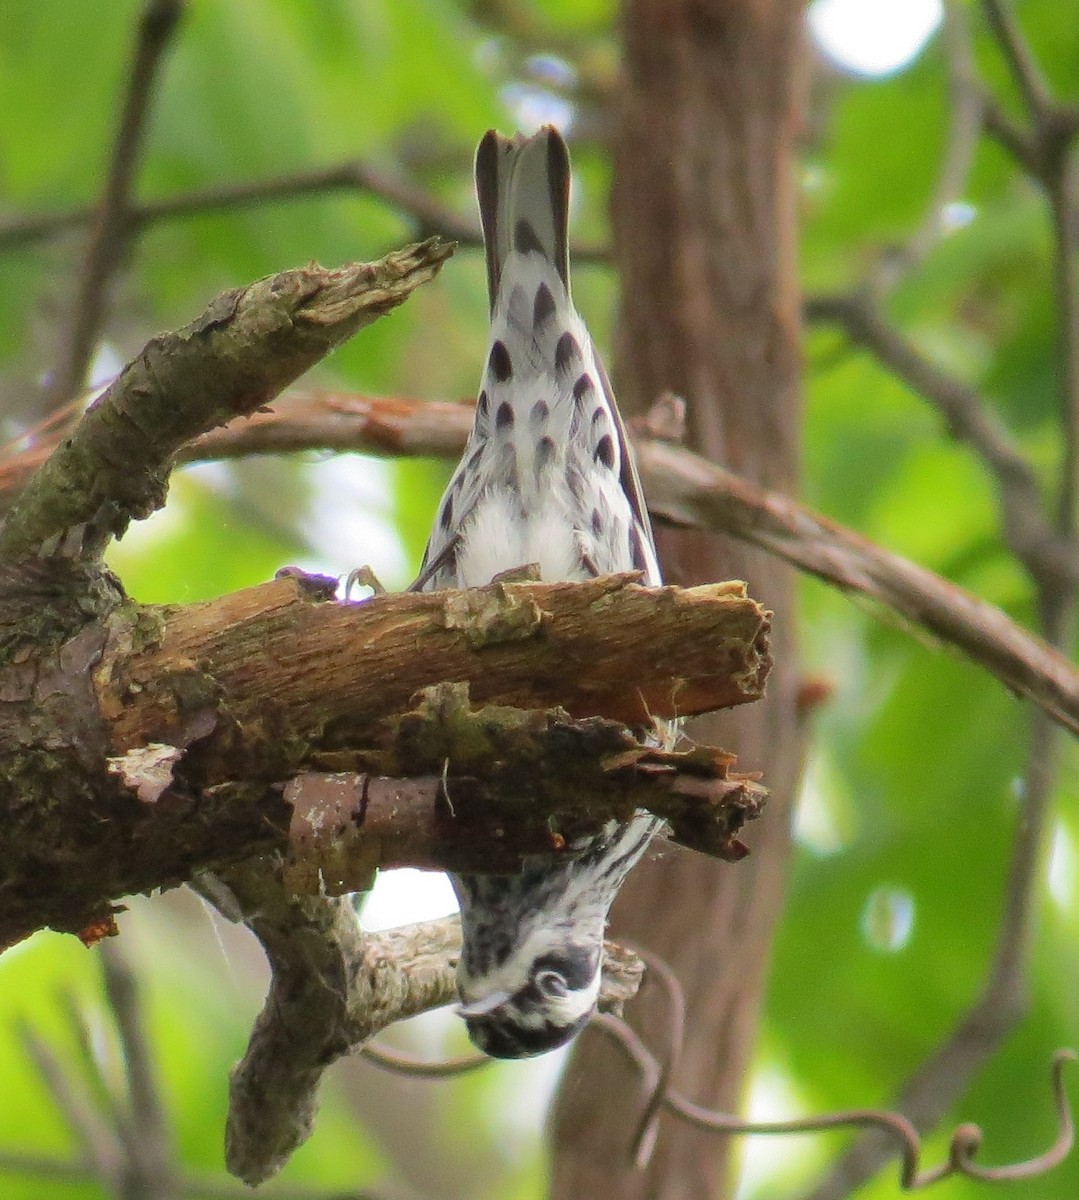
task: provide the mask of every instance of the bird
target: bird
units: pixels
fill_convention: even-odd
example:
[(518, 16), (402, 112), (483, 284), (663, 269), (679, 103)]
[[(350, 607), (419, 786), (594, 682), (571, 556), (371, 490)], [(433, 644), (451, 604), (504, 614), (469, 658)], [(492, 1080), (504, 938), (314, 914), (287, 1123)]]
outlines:
[[(537, 564), (541, 581), (585, 580), (605, 573), (637, 570), (647, 586), (662, 582), (638, 474), (606, 371), (571, 297), (567, 230), (571, 175), (567, 143), (552, 125), (529, 136), (486, 132), (475, 155), (475, 181), (485, 248), (490, 309), (490, 339), (470, 438), (440, 502), (414, 590), (479, 586), (526, 564)], [(565, 1045), (586, 1024), (598, 1003), (607, 913), (622, 883), (662, 823), (640, 812), (626, 824), (613, 823), (564, 859), (529, 857), (518, 875), (450, 875), (461, 911), (462, 947), (457, 969), (458, 1009), (474, 1045), (494, 1058), (524, 1058)]]

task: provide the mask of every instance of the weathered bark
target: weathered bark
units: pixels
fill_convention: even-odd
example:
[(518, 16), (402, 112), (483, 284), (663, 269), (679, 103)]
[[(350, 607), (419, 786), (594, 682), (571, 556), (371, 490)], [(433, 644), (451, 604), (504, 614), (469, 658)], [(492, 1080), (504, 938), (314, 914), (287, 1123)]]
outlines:
[[(243, 727), (251, 758), (263, 762), (276, 751), (267, 718), (277, 697), (287, 697), (294, 734), (345, 744), (404, 706), (418, 688), (443, 679), (469, 682), (474, 701), (537, 709), (559, 703), (573, 715), (598, 715), (642, 726), (653, 716), (699, 712), (756, 699), (766, 674), (767, 616), (738, 583), (723, 583), (690, 590), (641, 588), (626, 575), (611, 575), (581, 584), (506, 582), (472, 590), (379, 596), (360, 605), (302, 602), (303, 585), (288, 577), (164, 615), (161, 639), (102, 667), (109, 673), (102, 687), (114, 709), (112, 739), (119, 752), (153, 739), (178, 744), (194, 711), (193, 692), (221, 690), (227, 711)], [(226, 759), (207, 772), (207, 781), (235, 777), (235, 765)], [(182, 688), (175, 676), (186, 669), (189, 680)], [(212, 677), (199, 682), (197, 663)], [(205, 755), (211, 734), (201, 740)]]
[[(68, 636), (14, 653), (0, 676), (0, 948), (46, 924), (77, 931), (107, 917), (112, 901), (130, 892), (175, 885), (197, 870), (286, 847), (294, 811), (280, 785), (310, 770), (398, 777), (436, 776), (415, 789), (427, 806), (397, 807), (393, 780), (358, 790), (363, 802), (339, 818), (346, 825), (380, 827), (379, 798), (394, 809), (397, 837), (375, 836), (354, 852), (370, 867), (407, 864), (406, 848), (430, 866), (442, 841), (457, 869), (469, 869), (460, 856), (483, 855), (481, 831), (466, 820), (470, 809), (502, 811), (507, 851), (552, 846), (543, 815), (498, 808), (553, 770), (565, 781), (556, 792), (568, 800), (580, 775), (580, 815), (593, 797), (622, 815), (669, 792), (672, 822), (686, 840), (722, 854), (734, 850), (723, 809), (742, 784), (726, 775), (724, 756), (659, 764), (609, 759), (636, 753), (617, 724), (567, 725), (565, 716), (535, 712), (561, 704), (573, 713), (644, 724), (648, 715), (700, 710), (757, 698), (767, 673), (767, 614), (734, 583), (689, 590), (640, 588), (623, 575), (580, 584), (500, 583), (469, 591), (379, 597), (360, 605), (337, 604), (321, 582), (291, 576), (199, 605), (173, 609), (121, 605)], [(412, 694), (447, 679), (467, 685), (476, 704), (514, 706), (474, 726), (444, 704), (431, 716), (409, 711)], [(448, 834), (436, 810), (448, 761), (448, 786), (461, 806)], [(692, 806), (701, 790), (718, 824), (698, 821)], [(501, 758), (528, 763), (531, 775), (514, 775)], [(573, 837), (575, 814), (565, 812), (567, 836)], [(540, 833), (517, 828), (535, 817)]]
[[(729, 534), (760, 548), (846, 592), (857, 594), (885, 607), (996, 676), (1011, 691), (1042, 707), (1053, 720), (1079, 735), (1079, 672), (1071, 661), (981, 597), (775, 491), (751, 483), (673, 442), (671, 433), (655, 428), (655, 409), (631, 433), (650, 513), (656, 522)], [(475, 416), (470, 404), (349, 393), (296, 390), (268, 407), (194, 440), (180, 449), (176, 461), (220, 460), (254, 454), (340, 450), (392, 455), (460, 457)], [(0, 503), (30, 472), (62, 438), (51, 433), (0, 463)], [(1042, 539), (1035, 546), (1058, 575), (1074, 573), (1059, 547)]]
[[(692, 399), (688, 423), (690, 447), (752, 480), (792, 495), (796, 490), (799, 431), (799, 312), (795, 273), (795, 202), (792, 161), (799, 101), (803, 5), (792, 0), (627, 0), (624, 13), (625, 65), (616, 125), (612, 216), (623, 289), (616, 391), (628, 411), (642, 411), (667, 389)], [(677, 582), (742, 575), (776, 612), (776, 664), (766, 700), (749, 711), (699, 723), (693, 733), (737, 745), (743, 766), (761, 770), (775, 799), (748, 839), (752, 856), (734, 867), (684, 853), (670, 853), (634, 872), (617, 903), (611, 931), (662, 954), (680, 979), (687, 997), (686, 1044), (673, 1084), (702, 1105), (737, 1108), (753, 1043), (773, 926), (781, 904), (789, 844), (789, 809), (800, 766), (793, 582), (789, 568), (729, 540), (688, 531), (660, 530), (658, 541), (666, 575)], [(726, 1194), (730, 1141), (665, 1119), (648, 1170), (633, 1170), (628, 1147), (641, 1107), (639, 1082), (606, 1045), (585, 1035), (575, 1054), (554, 1114), (553, 1192), (560, 1197), (715, 1198)], [(652, 1045), (664, 1045), (665, 1015), (650, 1002), (648, 984), (627, 1014)]]
[(435, 276), (454, 248), (433, 238), (370, 263), (350, 263), (334, 270), (315, 265), (271, 275), (246, 287), (222, 293), (195, 320), (181, 329), (154, 337), (93, 404), (29, 480), (0, 528), (0, 558), (5, 562), (56, 556), (89, 563), (100, 556), (111, 537), (121, 536), (132, 519), (142, 519), (162, 505), (176, 454), (186, 442), (239, 416), (249, 415), (356, 332), (397, 307), (419, 286)]
[[(455, 968), (460, 946), (460, 923), (455, 917), (375, 934), (361, 934), (350, 899), (290, 895), (263, 863), (248, 863), (225, 876), (238, 912), (262, 943), (272, 968), (271, 987), (243, 1058), (231, 1074), (225, 1158), (230, 1172), (253, 1186), (274, 1175), (312, 1132), (322, 1074), (335, 1060), (351, 1052), (392, 1022), (450, 1003), (456, 998)], [(599, 1008), (617, 1011), (635, 994), (643, 968), (633, 954), (609, 943), (605, 948)]]

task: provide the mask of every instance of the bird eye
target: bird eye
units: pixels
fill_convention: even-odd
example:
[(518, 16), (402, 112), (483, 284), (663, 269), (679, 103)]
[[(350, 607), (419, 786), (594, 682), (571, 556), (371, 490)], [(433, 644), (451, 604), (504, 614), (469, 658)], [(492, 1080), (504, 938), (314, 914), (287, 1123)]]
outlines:
[(568, 991), (567, 981), (559, 972), (552, 970), (543, 970), (538, 973), (535, 978), (536, 985), (544, 995), (551, 998), (566, 996)]

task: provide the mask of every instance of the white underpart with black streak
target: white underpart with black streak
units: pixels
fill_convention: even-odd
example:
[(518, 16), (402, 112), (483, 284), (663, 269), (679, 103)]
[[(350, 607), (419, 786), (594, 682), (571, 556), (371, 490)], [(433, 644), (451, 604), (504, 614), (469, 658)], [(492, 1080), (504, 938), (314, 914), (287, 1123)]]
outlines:
[[(508, 298), (503, 288), (492, 324), (493, 352), (483, 377), (489, 426), (477, 466), (488, 484), (474, 498), (471, 512), (458, 528), (457, 574), (460, 584), (474, 586), (488, 582), (495, 574), (528, 563), (538, 563), (542, 580), (580, 579), (622, 568), (626, 563), (632, 518), (629, 504), (619, 482), (620, 456), (584, 325), (567, 301), (558, 275), (540, 255), (512, 253), (504, 268), (503, 279), (516, 281)], [(544, 285), (556, 308), (537, 324), (533, 322), (536, 296)], [(559, 343), (566, 349), (560, 368), (555, 366)], [(508, 378), (497, 377), (508, 368)]]

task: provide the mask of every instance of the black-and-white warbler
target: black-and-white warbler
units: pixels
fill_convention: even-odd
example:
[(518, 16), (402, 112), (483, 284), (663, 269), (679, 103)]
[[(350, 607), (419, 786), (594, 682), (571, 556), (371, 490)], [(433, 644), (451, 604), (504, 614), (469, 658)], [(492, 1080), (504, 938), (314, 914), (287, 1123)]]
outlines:
[[(472, 435), (440, 504), (417, 586), (427, 589), (483, 585), (501, 572), (537, 562), (543, 581), (583, 579), (609, 572), (639, 569), (648, 585), (660, 583), (652, 534), (635, 467), (606, 373), (570, 296), (567, 233), (570, 169), (567, 146), (555, 128), (548, 127), (531, 137), (485, 134), (476, 155), (476, 183), (486, 249), (491, 315), (491, 338)], [(582, 855), (561, 862), (535, 859), (517, 876), (460, 876), (452, 878), (462, 912), (463, 946), (458, 972), (459, 1007), (474, 1044), (494, 1057), (517, 1058), (546, 1052), (568, 1041), (588, 1020), (598, 998), (604, 928), (616, 892), (659, 826), (653, 818), (642, 815), (591, 843)]]

